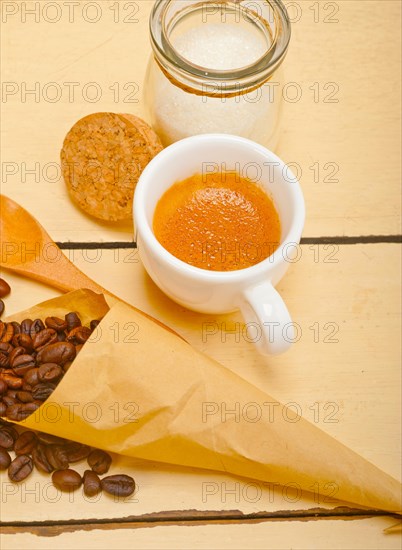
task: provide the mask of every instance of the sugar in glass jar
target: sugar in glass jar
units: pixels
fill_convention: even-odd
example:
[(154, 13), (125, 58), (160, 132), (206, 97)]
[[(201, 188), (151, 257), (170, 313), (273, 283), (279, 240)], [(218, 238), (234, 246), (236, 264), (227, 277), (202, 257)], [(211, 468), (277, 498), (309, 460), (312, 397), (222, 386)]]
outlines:
[(144, 100), (148, 118), (165, 146), (185, 137), (206, 133), (229, 133), (252, 139), (271, 149), (275, 149), (278, 133), (281, 104), (281, 64), (286, 54), (290, 38), (290, 24), (285, 7), (280, 0), (156, 0), (150, 18), (150, 29), (153, 52), (149, 61), (144, 89)]

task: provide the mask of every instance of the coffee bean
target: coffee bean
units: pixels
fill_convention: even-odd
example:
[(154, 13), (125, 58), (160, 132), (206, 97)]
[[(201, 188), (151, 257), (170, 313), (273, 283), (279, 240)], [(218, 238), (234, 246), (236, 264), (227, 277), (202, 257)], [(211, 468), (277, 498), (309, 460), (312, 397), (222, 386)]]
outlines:
[(36, 468), (46, 473), (51, 473), (54, 468), (50, 464), (47, 459), (46, 454), (46, 446), (42, 444), (38, 444), (32, 451), (32, 458)]
[(44, 329), (45, 329), (45, 326), (42, 320), (40, 319), (35, 319), (32, 323), (30, 328), (30, 332), (29, 333), (32, 339), (34, 338), (35, 334), (39, 333), (40, 332)]
[(17, 390), (22, 388), (22, 383), (23, 383), (22, 379), (17, 376), (16, 377), (12, 370), (11, 372), (14, 374), (4, 373), (4, 372), (0, 375), (4, 382), (5, 381), (9, 388), (13, 389), (17, 389)]
[(54, 449), (53, 450), (53, 454), (56, 460), (58, 461), (60, 470), (61, 469), (68, 469), (69, 467), (69, 462), (65, 446), (63, 445), (56, 445)]
[(35, 433), (31, 431), (25, 431), (20, 435), (16, 441), (14, 446), (14, 450), (16, 455), (30, 455), (37, 444), (39, 442)]
[(39, 408), (39, 404), (34, 402), (31, 403), (21, 404), (18, 403), (7, 407), (6, 414), (9, 419), (15, 421), (19, 422), (27, 418), (34, 412)]
[(5, 354), (1, 352), (0, 353), (0, 366), (1, 368), (5, 368), (9, 366), (9, 357)]
[(78, 327), (82, 325), (81, 321), (76, 312), (69, 312), (69, 313), (65, 315), (65, 320), (67, 323), (67, 331), (69, 332), (76, 327)]
[(0, 342), (10, 342), (12, 339), (14, 335), (14, 328), (12, 324), (10, 323), (4, 323), (0, 320)]
[(65, 451), (61, 445), (48, 445), (45, 450), (46, 457), (50, 465), (56, 470), (63, 470), (68, 469), (69, 463)]
[(68, 342), (58, 342), (49, 345), (39, 351), (36, 358), (38, 364), (47, 363), (56, 363), (62, 367), (66, 362), (73, 360), (75, 357), (76, 353), (74, 345)]
[(0, 470), (6, 470), (9, 466), (11, 462), (11, 458), (8, 452), (4, 449), (0, 447)]
[(14, 335), (20, 334), (21, 332), (21, 328), (20, 323), (16, 322), (17, 321), (12, 321), (11, 324), (13, 325), (14, 329)]
[(9, 430), (6, 430), (3, 426), (0, 430), (0, 448), (2, 448), (6, 450), (12, 450), (14, 447), (15, 437), (14, 439), (12, 432), (11, 434)]
[(67, 341), (69, 341), (75, 344), (82, 344), (86, 342), (90, 336), (91, 335), (91, 331), (88, 327), (82, 326), (78, 326), (69, 331), (67, 335)]
[(86, 445), (74, 442), (70, 442), (72, 443), (68, 443), (64, 446), (69, 463), (74, 463), (83, 460), (88, 457), (92, 449)]
[(24, 403), (29, 403), (34, 401), (34, 398), (31, 392), (30, 391), (26, 391), (22, 390), (24, 391), (18, 391), (16, 395), (16, 399), (17, 398), (19, 402)]
[(3, 298), (8, 295), (11, 291), (11, 289), (8, 283), (2, 278), (0, 278), (0, 298)]
[(33, 343), (32, 339), (29, 334), (26, 334), (22, 332), (18, 334), (17, 334), (13, 337), (12, 344), (16, 347), (20, 347), (24, 348), (25, 352), (23, 353), (31, 353), (33, 350)]
[(67, 329), (67, 322), (64, 320), (60, 318), (53, 316), (45, 318), (45, 325), (49, 328), (53, 329), (57, 332), (62, 332)]
[(22, 379), (15, 375), (3, 372), (1, 375), (1, 377), (7, 385), (10, 388), (14, 390), (20, 390), (22, 387)]
[[(10, 366), (18, 356), (26, 354), (26, 350), (25, 348), (21, 346), (17, 346), (16, 348), (15, 346), (9, 354), (9, 358)], [(14, 337), (13, 340), (14, 342)]]
[(38, 373), (39, 369), (37, 368), (32, 368), (27, 372), (25, 373), (23, 378), (24, 382), (32, 386), (34, 386), (39, 383)]
[(49, 434), (42, 432), (38, 432), (37, 434), (38, 440), (42, 443), (46, 445), (63, 445), (65, 444), (69, 441), (67, 440), (51, 434)]
[(31, 319), (24, 319), (21, 323), (21, 333), (29, 335), (30, 333), (30, 329), (33, 322)]
[(0, 416), (5, 416), (6, 414), (6, 410), (7, 408), (5, 404), (1, 401), (0, 402)]
[(36, 400), (44, 401), (48, 399), (53, 392), (56, 387), (56, 385), (52, 383), (39, 383), (33, 388), (32, 393), (32, 397)]
[(20, 455), (15, 458), (11, 463), (8, 469), (8, 475), (11, 481), (19, 482), (25, 479), (29, 476), (33, 469), (33, 462), (30, 456), (24, 455)]
[(68, 468), (69, 464), (67, 463), (63, 468), (60, 464), (60, 463), (55, 455), (55, 450), (57, 447), (57, 445), (45, 445), (45, 455), (48, 462), (52, 467), (53, 470), (59, 470)]
[(101, 492), (102, 488), (100, 479), (96, 473), (90, 470), (86, 470), (83, 476), (84, 494), (89, 497), (95, 496)]
[(18, 432), (14, 426), (14, 425), (8, 422), (4, 421), (1, 421), (4, 423), (1, 427), (2, 430), (8, 432), (11, 436), (13, 438), (14, 442), (18, 439), (19, 435)]
[(31, 369), (35, 367), (36, 363), (34, 358), (32, 355), (25, 354), (19, 355), (15, 358), (11, 364), (12, 369), (17, 376), (22, 377)]
[(6, 342), (0, 342), (0, 352), (3, 353), (8, 356), (11, 354), (14, 348), (13, 347), (10, 343)]
[(52, 474), (52, 482), (59, 490), (68, 492), (73, 491), (79, 488), (82, 483), (82, 479), (79, 473), (71, 469), (66, 469), (62, 470), (58, 470)]
[(63, 372), (61, 367), (55, 363), (44, 363), (39, 367), (38, 372), (38, 378), (40, 382), (55, 382), (62, 376)]
[(127, 475), (121, 474), (119, 475), (113, 475), (105, 477), (101, 481), (101, 485), (103, 490), (110, 494), (121, 497), (125, 497), (129, 496), (134, 492), (135, 488), (135, 482), (133, 478)]
[(101, 450), (96, 449), (91, 452), (87, 460), (88, 464), (92, 470), (96, 473), (100, 475), (107, 473), (110, 467), (112, 460), (111, 456), (107, 453)]
[(2, 299), (0, 299), (0, 317), (1, 317), (4, 311), (5, 307), (5, 305)]

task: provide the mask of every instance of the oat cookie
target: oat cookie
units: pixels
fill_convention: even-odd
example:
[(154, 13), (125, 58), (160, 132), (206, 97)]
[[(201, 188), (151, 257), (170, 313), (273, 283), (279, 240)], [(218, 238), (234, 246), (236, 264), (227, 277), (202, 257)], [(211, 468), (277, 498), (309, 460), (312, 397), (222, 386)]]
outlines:
[(162, 148), (159, 138), (148, 124), (132, 114), (95, 113), (80, 119), (69, 131), (64, 141), (61, 153), (61, 160), (64, 179), (71, 197), (85, 212), (99, 219), (109, 221), (120, 221), (130, 219), (132, 214), (132, 203), (135, 186), (142, 171), (148, 163)]

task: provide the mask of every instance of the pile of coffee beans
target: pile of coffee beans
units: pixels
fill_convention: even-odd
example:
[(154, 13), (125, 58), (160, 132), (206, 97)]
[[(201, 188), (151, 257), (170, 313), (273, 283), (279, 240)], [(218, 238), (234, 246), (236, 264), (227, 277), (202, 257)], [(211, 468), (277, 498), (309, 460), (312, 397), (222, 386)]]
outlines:
[[(55, 316), (48, 317), (43, 321), (39, 319), (25, 319), (21, 323), (15, 322), (4, 323), (0, 319), (0, 416), (15, 421), (23, 420), (32, 414), (52, 393), (67, 371), (84, 344), (101, 320), (92, 320), (89, 327), (83, 326), (77, 312), (68, 312), (63, 319)], [(52, 474), (52, 482), (61, 491), (74, 491), (83, 485), (84, 494), (90, 497), (99, 494), (102, 490), (117, 497), (128, 497), (135, 491), (135, 483), (133, 478), (124, 474), (106, 476), (101, 479), (99, 476), (108, 473), (112, 460), (111, 456), (104, 451), (48, 434), (22, 429), (0, 418), (0, 470), (8, 470), (9, 479), (13, 482), (21, 482), (29, 476), (35, 467), (42, 472)], [(0, 278), (0, 318), (4, 310), (3, 298), (10, 293), (10, 287), (7, 282)], [(70, 468), (70, 464), (79, 462), (86, 459), (90, 469), (86, 470), (82, 476), (76, 471)], [(14, 453), (14, 459), (9, 453)]]
[[(4, 420), (0, 420), (0, 470), (8, 470), (8, 477), (13, 482), (21, 482), (29, 476), (35, 467), (41, 472), (52, 473), (52, 481), (54, 486), (62, 491), (71, 492), (76, 490), (83, 485), (84, 494), (89, 497), (95, 496), (103, 491), (118, 497), (128, 497), (135, 491), (135, 483), (133, 478), (124, 474), (111, 475), (102, 478), (98, 477), (108, 472), (112, 462), (111, 456), (103, 450), (95, 449), (86, 445), (43, 433), (27, 430), (23, 430)], [(76, 471), (70, 468), (70, 464), (79, 462), (86, 460), (90, 469), (86, 470), (82, 476)], [(10, 453), (14, 453), (14, 459)]]
[(21, 421), (31, 415), (52, 393), (91, 334), (98, 324), (100, 320), (92, 320), (89, 327), (83, 326), (79, 317), (76, 312), (70, 312), (65, 315), (64, 319), (53, 316), (48, 317), (43, 321), (39, 319), (25, 319), (21, 323), (15, 322), (4, 323), (0, 319), (0, 415), (14, 421)]

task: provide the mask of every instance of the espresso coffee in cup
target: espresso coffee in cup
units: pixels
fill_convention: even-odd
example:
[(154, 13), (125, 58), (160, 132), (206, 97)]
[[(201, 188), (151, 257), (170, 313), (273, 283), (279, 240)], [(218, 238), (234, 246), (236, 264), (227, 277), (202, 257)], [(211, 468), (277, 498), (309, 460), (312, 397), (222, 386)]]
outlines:
[(182, 181), (174, 183), (161, 197), (156, 207), (153, 220), (153, 228), (155, 236), (163, 247), (178, 259), (196, 267), (213, 271), (231, 271), (250, 267), (269, 257), (279, 246), (281, 233), (279, 216), (271, 199), (261, 186), (236, 172), (217, 172), (196, 174)]

